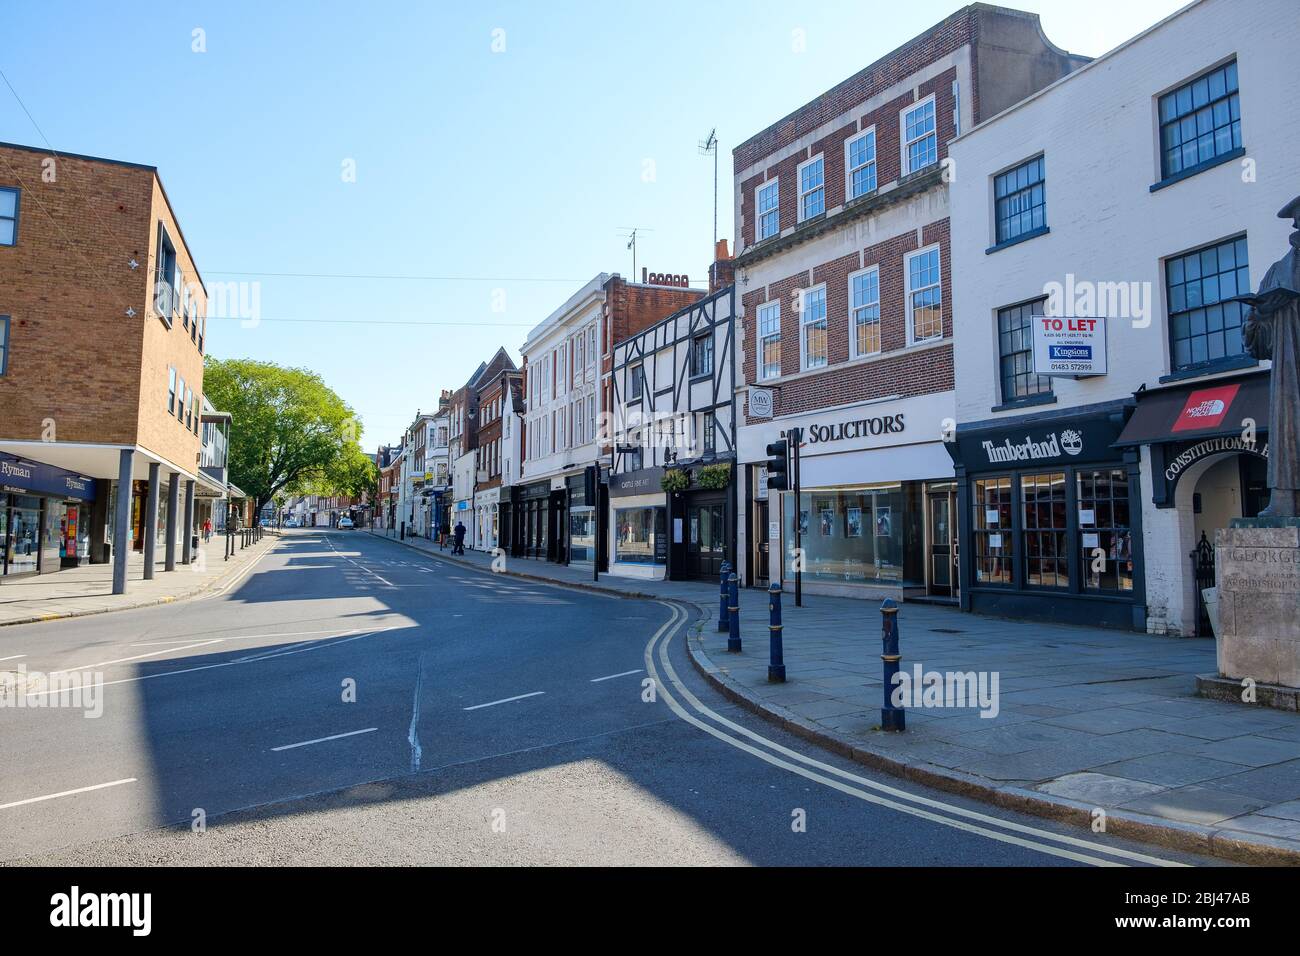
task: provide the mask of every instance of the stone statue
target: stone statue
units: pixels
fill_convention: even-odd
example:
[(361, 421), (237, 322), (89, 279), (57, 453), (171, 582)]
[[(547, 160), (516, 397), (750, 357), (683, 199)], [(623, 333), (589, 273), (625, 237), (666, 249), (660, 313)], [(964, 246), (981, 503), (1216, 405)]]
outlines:
[(1259, 359), (1271, 359), (1268, 482), (1271, 493), (1270, 502), (1260, 517), (1295, 517), (1300, 515), (1300, 199), (1299, 195), (1279, 211), (1279, 218), (1292, 219), (1295, 230), (1289, 237), (1291, 251), (1269, 268), (1256, 295), (1239, 297), (1251, 307), (1243, 325), (1243, 341), (1249, 353)]

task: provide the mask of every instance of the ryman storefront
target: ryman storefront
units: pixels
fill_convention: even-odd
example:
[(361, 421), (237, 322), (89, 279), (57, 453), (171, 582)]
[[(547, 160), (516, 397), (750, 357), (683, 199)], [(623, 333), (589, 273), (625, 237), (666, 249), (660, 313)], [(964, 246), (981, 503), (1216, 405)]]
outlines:
[(97, 481), (56, 467), (0, 453), (0, 578), (51, 572), (90, 560), (92, 510), (97, 488)]

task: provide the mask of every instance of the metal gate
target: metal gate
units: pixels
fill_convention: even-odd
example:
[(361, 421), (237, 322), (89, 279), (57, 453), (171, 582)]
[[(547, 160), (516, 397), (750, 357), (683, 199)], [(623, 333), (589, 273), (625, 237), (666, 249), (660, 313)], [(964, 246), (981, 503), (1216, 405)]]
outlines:
[(1215, 548), (1203, 531), (1200, 540), (1195, 549), (1189, 555), (1192, 565), (1195, 590), (1196, 612), (1196, 637), (1209, 636), (1213, 633), (1202, 591), (1216, 585)]

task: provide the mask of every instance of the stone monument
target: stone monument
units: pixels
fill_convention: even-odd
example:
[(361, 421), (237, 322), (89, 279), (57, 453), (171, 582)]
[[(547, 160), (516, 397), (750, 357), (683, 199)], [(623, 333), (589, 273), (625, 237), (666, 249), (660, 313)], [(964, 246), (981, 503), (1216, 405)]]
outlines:
[(1198, 677), (1198, 689), (1203, 696), (1264, 704), (1290, 710), (1300, 709), (1300, 197), (1296, 197), (1279, 212), (1280, 217), (1294, 220), (1289, 252), (1269, 269), (1256, 295), (1237, 297), (1251, 307), (1242, 329), (1247, 350), (1258, 359), (1271, 359), (1268, 480), (1271, 500), (1258, 517), (1233, 519), (1228, 528), (1216, 531), (1216, 569), (1219, 626), (1216, 635), (1218, 676)]

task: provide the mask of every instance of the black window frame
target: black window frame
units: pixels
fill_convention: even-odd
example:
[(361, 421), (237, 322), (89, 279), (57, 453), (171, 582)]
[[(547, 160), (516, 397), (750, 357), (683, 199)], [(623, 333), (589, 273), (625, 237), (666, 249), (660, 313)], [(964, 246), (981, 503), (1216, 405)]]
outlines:
[(644, 390), (644, 368), (641, 363), (631, 367), (630, 372), (631, 380), (629, 386), (629, 401), (638, 401), (643, 398)]
[(12, 218), (13, 226), (13, 241), (8, 243), (0, 242), (0, 246), (10, 247), (18, 245), (21, 208), (21, 189), (18, 187), (4, 186), (0, 186), (0, 192), (12, 192), (14, 195), (14, 214), (12, 217), (4, 216), (0, 216), (0, 219), (8, 219)]
[(702, 447), (705, 454), (715, 453), (716, 449), (716, 416), (714, 410), (703, 412), (702, 423)]
[(9, 354), (11, 349), (10, 342), (10, 337), (11, 323), (9, 315), (0, 315), (0, 376), (4, 376), (7, 371), (7, 365)]
[[(1047, 298), (1045, 296), (1000, 308), (996, 312), (998, 347), (998, 373), (1001, 401), (1004, 405), (1031, 400), (1037, 397), (1054, 395), (1053, 384), (1050, 377), (1036, 374), (1033, 370), (1032, 318), (1044, 315)], [(1021, 392), (1018, 386), (1008, 392), (1008, 378), (1013, 382), (1024, 377), (1027, 385), (1031, 380), (1035, 388)], [(1028, 368), (1021, 371), (1014, 371), (1015, 357), (1026, 354)], [(1005, 347), (1015, 343), (1018, 335), (1023, 335), (1023, 348), (1015, 348), (1008, 352)], [(1004, 319), (1010, 320), (1014, 318), (1020, 323), (1014, 328), (1004, 328)], [(1012, 361), (1012, 370), (1009, 377), (1007, 369), (1008, 360)], [(1034, 311), (1036, 306), (1043, 310)], [(1012, 312), (1020, 313), (1013, 317)]]
[[(1044, 154), (1040, 154), (994, 176), (994, 200), (995, 244), (999, 246), (1040, 235), (1047, 230), (1045, 187), (1046, 183)], [(1010, 231), (1012, 220), (1019, 226), (1025, 216), (1029, 216), (1029, 226), (1014, 232)], [(1017, 205), (1014, 213), (1003, 212), (1013, 204)], [(1041, 213), (1035, 222), (1035, 212), (1039, 209)], [(1020, 184), (1022, 170), (1024, 174), (1024, 185)], [(1027, 196), (1027, 200), (1022, 207), (1019, 202)], [(1036, 192), (1038, 201), (1034, 202)]]
[[(1161, 176), (1163, 183), (1189, 176), (1239, 155), (1244, 148), (1240, 110), (1240, 94), (1237, 60), (1233, 58), (1201, 73), (1157, 98), (1156, 109)], [(1181, 155), (1189, 143), (1195, 144), (1196, 160), (1187, 164)], [(1199, 143), (1207, 136), (1214, 152), (1207, 157), (1201, 158)], [(1224, 91), (1216, 97), (1213, 92), (1215, 78), (1221, 76)], [(1227, 148), (1220, 149), (1219, 130), (1227, 130)], [(1221, 102), (1226, 119), (1221, 123), (1215, 107)], [(1192, 135), (1186, 139), (1184, 127), (1189, 120), (1193, 125)], [(1177, 142), (1171, 145), (1167, 131), (1177, 134)], [(1208, 129), (1202, 129), (1201, 117), (1208, 117)], [(1175, 153), (1179, 167), (1174, 168)]]
[[(1170, 369), (1175, 373), (1239, 363), (1247, 354), (1241, 335), (1241, 326), (1248, 311), (1244, 303), (1227, 301), (1231, 296), (1251, 293), (1247, 237), (1244, 232), (1164, 258), (1165, 301)], [(1187, 360), (1180, 361), (1178, 357), (1179, 342), (1193, 343), (1198, 338), (1206, 339), (1205, 357), (1196, 359), (1195, 344), (1189, 344)], [(1205, 255), (1214, 251), (1216, 270), (1213, 274), (1213, 301), (1206, 302), (1208, 277), (1205, 273)], [(1224, 353), (1216, 357), (1210, 357), (1210, 335), (1223, 334)], [(1233, 264), (1226, 272), (1221, 267), (1221, 250), (1229, 246), (1233, 248)], [(1231, 272), (1233, 278), (1229, 296), (1225, 294), (1223, 278)], [(1176, 335), (1176, 327), (1186, 315), (1187, 335)], [(1228, 351), (1230, 329), (1235, 329), (1236, 351)], [(1196, 303), (1191, 305), (1188, 292), (1196, 282)], [(1236, 325), (1229, 326), (1229, 313), (1235, 313)], [(1209, 328), (1216, 318), (1219, 324), (1217, 329)], [(1190, 276), (1193, 261), (1197, 275)], [(1198, 312), (1203, 314), (1198, 318), (1201, 331), (1197, 332)]]

